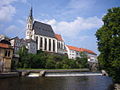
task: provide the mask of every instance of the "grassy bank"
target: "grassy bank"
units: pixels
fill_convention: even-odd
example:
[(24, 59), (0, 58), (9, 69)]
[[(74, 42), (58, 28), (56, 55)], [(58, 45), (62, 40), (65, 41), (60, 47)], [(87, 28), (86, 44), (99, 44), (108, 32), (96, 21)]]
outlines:
[(88, 68), (78, 69), (42, 69), (36, 68), (38, 69), (32, 68), (19, 68), (16, 70), (90, 70)]

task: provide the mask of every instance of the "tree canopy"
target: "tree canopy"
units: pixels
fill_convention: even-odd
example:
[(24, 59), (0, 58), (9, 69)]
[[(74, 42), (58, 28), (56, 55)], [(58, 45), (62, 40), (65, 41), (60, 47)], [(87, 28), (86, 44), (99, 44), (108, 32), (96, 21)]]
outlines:
[(23, 47), (19, 50), (18, 54), (19, 52), (20, 57), (18, 65), (18, 68), (39, 68), (43, 69), (41, 68), (50, 69), (66, 69), (81, 68), (87, 68), (88, 66), (87, 62), (87, 58), (85, 54), (81, 53), (81, 58), (77, 58), (76, 60), (71, 59), (67, 59), (69, 58), (65, 55), (59, 55), (51, 53), (44, 52), (42, 51), (38, 51), (38, 53), (37, 54), (33, 54), (27, 53), (27, 49), (24, 47)]
[(120, 7), (117, 7), (109, 9), (108, 10), (107, 14), (102, 18), (104, 19), (102, 19), (104, 23), (102, 27), (101, 28), (97, 30), (96, 35), (98, 43), (98, 49), (100, 52), (100, 54), (98, 58), (100, 65), (101, 69), (105, 69), (108, 73), (109, 75), (113, 77), (113, 79), (115, 82), (119, 82), (120, 84)]

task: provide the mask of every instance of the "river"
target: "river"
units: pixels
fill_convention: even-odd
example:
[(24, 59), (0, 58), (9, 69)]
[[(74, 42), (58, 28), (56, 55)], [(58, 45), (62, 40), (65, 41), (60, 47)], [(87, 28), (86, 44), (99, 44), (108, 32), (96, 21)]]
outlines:
[(8, 78), (0, 79), (0, 90), (112, 90), (111, 88), (112, 82), (111, 78), (106, 76), (65, 76), (63, 77), (28, 77), (12, 78)]

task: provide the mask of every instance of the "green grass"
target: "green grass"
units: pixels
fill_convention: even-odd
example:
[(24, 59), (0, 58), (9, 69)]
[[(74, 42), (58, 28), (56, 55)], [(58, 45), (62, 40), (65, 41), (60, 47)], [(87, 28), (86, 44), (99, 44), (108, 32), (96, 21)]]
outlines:
[(16, 70), (90, 70), (87, 68), (75, 69), (40, 69), (28, 68), (19, 68)]

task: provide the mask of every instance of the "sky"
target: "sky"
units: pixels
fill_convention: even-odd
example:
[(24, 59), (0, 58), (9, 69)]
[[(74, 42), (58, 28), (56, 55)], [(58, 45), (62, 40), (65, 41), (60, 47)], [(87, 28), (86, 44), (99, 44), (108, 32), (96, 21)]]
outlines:
[(2, 34), (12, 38), (17, 36), (20, 38), (24, 38), (25, 36), (26, 27), (27, 21), (27, 17), (28, 17), (31, 6), (33, 7), (33, 16), (34, 20), (35, 20), (46, 23), (51, 25), (55, 33), (62, 35), (63, 38), (66, 44), (82, 48), (90, 49), (91, 50), (98, 54), (99, 54), (99, 51), (97, 49), (97, 41), (95, 35), (96, 31), (103, 25), (102, 18), (107, 12), (107, 10), (113, 7), (120, 7), (120, 0), (0, 0), (0, 34)]

